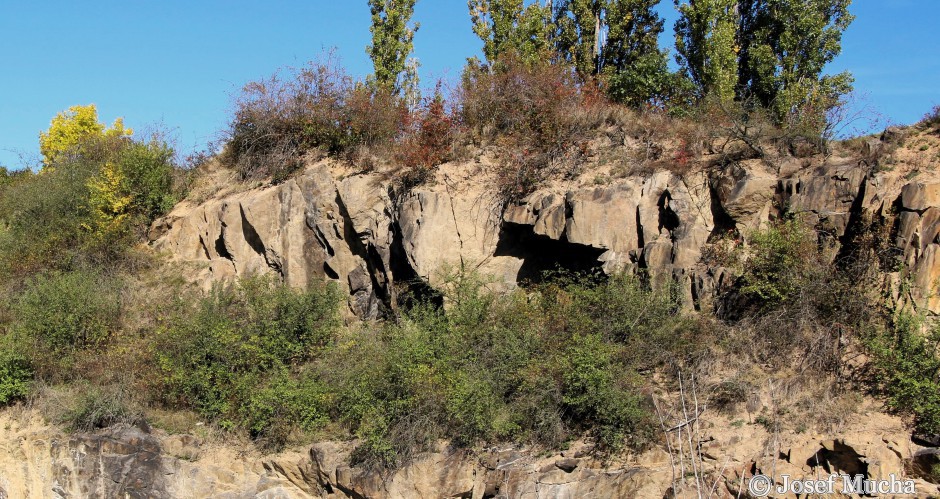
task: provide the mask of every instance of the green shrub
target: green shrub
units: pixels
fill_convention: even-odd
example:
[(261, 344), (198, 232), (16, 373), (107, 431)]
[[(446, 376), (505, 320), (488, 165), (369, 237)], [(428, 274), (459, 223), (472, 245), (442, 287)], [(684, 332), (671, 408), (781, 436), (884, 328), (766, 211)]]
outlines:
[(650, 368), (668, 360), (679, 361), (692, 355), (696, 348), (701, 348), (701, 341), (693, 343), (689, 334), (691, 322), (679, 312), (675, 287), (669, 283), (663, 284), (661, 289), (650, 291), (640, 277), (627, 274), (618, 274), (599, 284), (594, 284), (579, 278), (568, 285), (558, 297), (565, 300), (564, 304), (555, 304), (555, 322), (566, 321), (574, 332), (586, 335), (599, 334), (607, 341), (625, 344), (635, 355), (638, 367)]
[(96, 165), (86, 162), (77, 162), (69, 168), (58, 168), (52, 171), (29, 176), (6, 187), (0, 197), (0, 251), (0, 276), (22, 275), (48, 268), (69, 268), (82, 258), (87, 239), (83, 226), (91, 222), (91, 213), (88, 203), (88, 183), (97, 170)]
[(251, 435), (273, 448), (279, 448), (287, 443), (292, 432), (297, 429), (308, 432), (314, 431), (324, 426), (329, 420), (327, 411), (329, 397), (327, 389), (313, 376), (307, 372), (293, 377), (285, 373), (274, 377), (264, 386), (249, 394), (247, 401), (240, 408), (240, 416)]
[(216, 420), (224, 427), (245, 429), (257, 436), (269, 436), (274, 443), (281, 441), (288, 431), (278, 425), (313, 428), (319, 424), (320, 390), (314, 381), (296, 378), (291, 374), (313, 358), (330, 340), (339, 324), (338, 312), (339, 294), (333, 286), (313, 285), (306, 291), (293, 290), (270, 279), (260, 277), (241, 280), (238, 284), (215, 288), (192, 309), (185, 307), (158, 333), (156, 353), (167, 401), (178, 406), (193, 408), (206, 417)]
[(0, 334), (0, 406), (6, 405), (12, 401), (26, 397), (28, 394), (33, 375), (28, 358), (14, 345), (12, 335)]
[(940, 342), (940, 327), (935, 325), (926, 336), (921, 333), (922, 318), (905, 311), (896, 314), (890, 328), (868, 337), (867, 344), (872, 353), (878, 376), (877, 380), (886, 396), (889, 407), (896, 411), (913, 416), (917, 429), (926, 434), (940, 434), (940, 358), (937, 353)]
[[(639, 394), (640, 383), (636, 368), (655, 366), (669, 356), (667, 349), (675, 349), (672, 357), (684, 357), (685, 342), (673, 339), (690, 332), (670, 295), (644, 290), (639, 279), (620, 275), (603, 284), (579, 280), (544, 286), (532, 295), (521, 291), (500, 296), (487, 292), (480, 281), (471, 277), (452, 279), (446, 287), (449, 305), (444, 311), (422, 306), (409, 311), (397, 324), (388, 324), (382, 331), (356, 333), (342, 339), (317, 363), (324, 384), (335, 391), (331, 413), (362, 439), (355, 455), (357, 462), (380, 466), (396, 465), (442, 438), (462, 447), (508, 440), (559, 446), (566, 440), (585, 434), (593, 436), (599, 450), (615, 451), (625, 446), (638, 447), (649, 441), (651, 424), (648, 408)], [(619, 310), (627, 305), (637, 307), (629, 312)], [(615, 311), (619, 314), (616, 318), (604, 317)]]
[(135, 142), (123, 137), (106, 137), (84, 147), (81, 155), (63, 155), (40, 174), (4, 174), (0, 189), (0, 276), (17, 277), (48, 269), (69, 270), (89, 263), (107, 265), (118, 263), (134, 242), (131, 235), (171, 208), (175, 202), (172, 189), (174, 171), (172, 149), (159, 141)]
[(123, 192), (132, 199), (128, 210), (134, 217), (139, 217), (143, 224), (148, 224), (171, 209), (176, 202), (173, 190), (174, 165), (173, 160), (174, 152), (167, 144), (157, 140), (149, 142), (130, 142), (120, 152), (117, 158), (118, 168), (124, 177)]
[(376, 408), (369, 411), (357, 428), (356, 435), (361, 442), (353, 451), (350, 456), (350, 465), (364, 465), (370, 468), (393, 468), (401, 464), (403, 453), (407, 452), (409, 448), (395, 448), (401, 442), (393, 442), (388, 420), (386, 415), (382, 413), (381, 408)]
[(0, 195), (8, 187), (18, 182), (19, 181), (28, 179), (33, 175), (30, 169), (15, 170), (12, 171), (0, 165)]
[(720, 303), (722, 319), (736, 321), (732, 334), (744, 334), (726, 347), (744, 355), (753, 356), (756, 362), (783, 368), (793, 368), (792, 358), (798, 358), (800, 371), (817, 375), (843, 375), (844, 344), (858, 337), (858, 333), (884, 321), (880, 293), (884, 269), (890, 268), (892, 257), (882, 247), (889, 238), (882, 224), (858, 220), (859, 225), (850, 229), (857, 237), (841, 246), (838, 254), (827, 251), (834, 239), (827, 239), (825, 227), (815, 232), (798, 220), (790, 219), (752, 233), (748, 247), (738, 254), (741, 275)]
[(774, 306), (791, 299), (804, 283), (818, 276), (817, 267), (819, 255), (814, 234), (799, 221), (791, 219), (765, 229), (753, 232), (750, 237), (750, 248), (743, 266), (743, 285), (740, 290), (744, 296), (761, 303), (762, 306)]
[(24, 289), (12, 299), (10, 306), (12, 320), (7, 327), (11, 335), (22, 348), (22, 354), (28, 356), (32, 365), (42, 379), (54, 381), (71, 377), (70, 371), (79, 353), (97, 349), (119, 325), (121, 310), (118, 281), (93, 271), (79, 270), (70, 272), (55, 272), (40, 274), (26, 281)]
[(617, 450), (624, 445), (626, 439), (630, 437), (645, 444), (647, 435), (635, 435), (649, 415), (641, 405), (641, 399), (634, 393), (630, 370), (619, 364), (616, 357), (625, 353), (620, 351), (622, 347), (603, 341), (599, 335), (575, 336), (565, 354), (563, 377), (564, 391), (563, 401), (577, 422), (592, 431), (603, 448)]

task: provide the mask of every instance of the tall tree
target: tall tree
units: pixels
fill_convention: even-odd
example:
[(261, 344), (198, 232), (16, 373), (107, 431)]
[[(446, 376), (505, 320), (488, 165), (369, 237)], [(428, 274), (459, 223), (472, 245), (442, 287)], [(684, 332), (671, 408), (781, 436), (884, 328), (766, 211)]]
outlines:
[(607, 27), (606, 40), (600, 53), (601, 73), (606, 77), (608, 93), (614, 100), (635, 106), (641, 105), (657, 98), (663, 98), (671, 85), (666, 53), (660, 50), (658, 44), (658, 36), (662, 33), (664, 22), (653, 9), (660, 0), (608, 0), (605, 16)]
[(609, 2), (605, 0), (562, 0), (558, 6), (555, 15), (555, 22), (557, 26), (556, 49), (567, 60), (573, 64), (583, 79), (589, 79), (600, 74), (602, 60), (601, 60), (603, 19)]
[(526, 61), (535, 62), (544, 57), (549, 50), (552, 30), (550, 1), (543, 5), (538, 1), (527, 4), (523, 0), (468, 0), (468, 7), (473, 25), (473, 31), (484, 43), (483, 52), (486, 59), (490, 64), (496, 62), (501, 53), (512, 50)]
[(832, 75), (822, 75), (825, 66), (841, 52), (841, 35), (854, 18), (847, 10), (852, 0), (741, 0), (741, 55), (739, 77), (739, 87), (742, 92), (754, 97), (763, 105), (771, 108), (779, 121), (787, 121), (799, 117), (804, 112), (820, 114), (841, 95), (851, 90), (852, 78), (848, 72)]
[(640, 105), (661, 94), (668, 84), (669, 74), (665, 53), (658, 48), (658, 36), (663, 30), (663, 21), (653, 9), (659, 0), (564, 0), (558, 4), (555, 14), (556, 33), (555, 48), (563, 57), (574, 65), (582, 79), (588, 80), (601, 76), (606, 82), (609, 95), (615, 100), (633, 105)]
[(371, 23), (372, 43), (366, 50), (373, 62), (374, 72), (371, 78), (374, 83), (399, 95), (407, 91), (409, 86), (417, 87), (417, 81), (405, 81), (411, 79), (416, 80), (416, 72), (408, 70), (414, 67), (414, 63), (410, 65), (408, 59), (413, 49), (413, 39), (420, 26), (418, 23), (410, 24), (416, 0), (368, 0), (371, 11)]
[(702, 95), (713, 95), (723, 101), (729, 101), (734, 98), (738, 76), (738, 55), (739, 47), (737, 39), (740, 15), (738, 9), (738, 0), (688, 0), (687, 4), (680, 0), (675, 0), (680, 16), (675, 25), (676, 37), (677, 61), (683, 70), (696, 85)]

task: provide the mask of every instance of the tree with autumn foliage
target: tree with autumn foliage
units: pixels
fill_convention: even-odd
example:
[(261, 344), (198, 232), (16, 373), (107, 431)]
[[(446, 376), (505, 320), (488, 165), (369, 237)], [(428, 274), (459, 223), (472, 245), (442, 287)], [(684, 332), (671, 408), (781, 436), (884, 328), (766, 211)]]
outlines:
[(173, 194), (173, 151), (162, 139), (154, 138), (149, 141), (136, 141), (131, 138), (133, 131), (124, 127), (123, 120), (119, 118), (109, 127), (99, 121), (96, 106), (73, 106), (54, 117), (48, 130), (40, 133), (40, 145), (44, 162), (41, 176), (55, 170), (76, 168), (90, 172), (86, 185), (90, 219), (82, 221), (80, 225), (96, 239), (112, 239), (123, 235), (135, 224), (149, 222), (170, 209), (175, 202)]
[(116, 119), (110, 128), (99, 122), (97, 109), (94, 104), (83, 106), (77, 105), (57, 114), (52, 120), (48, 130), (40, 133), (40, 151), (43, 157), (43, 167), (47, 168), (64, 154), (80, 154), (84, 152), (81, 148), (86, 147), (97, 141), (105, 139), (118, 139), (132, 136), (133, 130), (124, 127), (122, 118)]

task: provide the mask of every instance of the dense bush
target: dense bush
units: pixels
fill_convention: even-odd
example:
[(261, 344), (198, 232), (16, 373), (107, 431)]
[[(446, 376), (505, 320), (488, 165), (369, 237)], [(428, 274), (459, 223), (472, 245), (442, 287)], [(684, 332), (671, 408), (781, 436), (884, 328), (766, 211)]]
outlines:
[(457, 118), (447, 108), (447, 104), (439, 88), (433, 98), (426, 99), (420, 108), (412, 114), (406, 126), (406, 132), (397, 148), (396, 160), (404, 167), (403, 181), (407, 185), (422, 183), (429, 175), (430, 169), (453, 158), (454, 144), (459, 131)]
[(22, 349), (17, 346), (12, 335), (0, 333), (0, 406), (6, 405), (12, 401), (23, 398), (28, 394), (33, 375), (28, 358), (23, 354)]
[(792, 219), (752, 233), (749, 239), (750, 248), (744, 262), (743, 277), (744, 282), (741, 291), (744, 295), (758, 300), (764, 305), (772, 306), (791, 299), (803, 283), (814, 278), (821, 268), (818, 253), (815, 233), (796, 219)]
[(82, 381), (57, 393), (49, 393), (45, 395), (53, 400), (45, 401), (49, 419), (71, 431), (81, 431), (85, 432), (120, 424), (135, 425), (145, 420), (142, 409), (134, 399), (127, 386), (99, 386)]
[(491, 67), (469, 66), (458, 90), (448, 102), (438, 88), (435, 94), (410, 110), (400, 98), (383, 89), (355, 81), (332, 59), (246, 85), (235, 103), (236, 110), (230, 126), (225, 160), (245, 178), (282, 180), (302, 165), (305, 154), (314, 149), (330, 154), (348, 156), (356, 161), (377, 159), (399, 166), (403, 182), (410, 186), (427, 180), (432, 168), (453, 158), (456, 142), (466, 136), (499, 146), (500, 188), (507, 197), (523, 195), (552, 173), (569, 173), (584, 155), (588, 143), (617, 111), (596, 87), (580, 83), (572, 67), (547, 63), (527, 64), (508, 54)]
[(83, 256), (82, 249), (87, 241), (83, 225), (91, 220), (91, 212), (88, 202), (89, 193), (88, 182), (96, 174), (96, 165), (78, 161), (69, 168), (60, 168), (16, 182), (6, 188), (0, 198), (0, 263), (0, 274), (8, 276), (13, 274), (22, 275), (49, 267), (68, 267)]
[(282, 180), (302, 166), (304, 155), (313, 150), (347, 157), (366, 169), (372, 168), (376, 159), (401, 167), (402, 182), (410, 186), (424, 181), (433, 167), (451, 159), (460, 124), (439, 89), (434, 96), (409, 109), (404, 99), (384, 87), (356, 81), (331, 57), (324, 62), (311, 64), (303, 68), (246, 85), (236, 101), (236, 112), (229, 129), (229, 140), (224, 160), (235, 168), (243, 178)]
[(148, 142), (131, 142), (122, 149), (115, 160), (118, 170), (124, 179), (120, 188), (123, 194), (130, 198), (128, 212), (145, 224), (166, 213), (175, 205), (177, 198), (173, 190), (174, 164), (174, 151), (164, 142), (158, 139), (154, 139)]
[(230, 126), (227, 159), (244, 178), (284, 178), (300, 166), (304, 154), (314, 148), (333, 154), (343, 153), (358, 145), (375, 145), (393, 141), (397, 138), (407, 113), (404, 102), (385, 89), (377, 89), (354, 81), (334, 59), (330, 58), (321, 63), (311, 63), (305, 67), (245, 85), (235, 104), (236, 110)]
[(748, 247), (737, 251), (738, 262), (734, 264), (742, 274), (722, 300), (719, 311), (722, 318), (731, 320), (734, 343), (744, 346), (731, 348), (759, 363), (791, 369), (821, 377), (834, 375), (838, 378), (846, 375), (844, 359), (846, 346), (861, 338), (864, 332), (883, 321), (883, 300), (878, 294), (883, 261), (880, 248), (888, 238), (878, 224), (864, 224), (851, 228), (856, 237), (839, 252), (834, 251), (824, 231), (814, 232), (806, 224), (795, 219), (786, 219), (750, 234)]
[(889, 326), (867, 338), (867, 343), (873, 355), (878, 381), (887, 399), (889, 407), (896, 411), (913, 416), (917, 429), (924, 434), (940, 434), (940, 359), (938, 349), (940, 345), (940, 329), (935, 324), (926, 334), (922, 334), (923, 318), (906, 311), (896, 313)]
[(121, 311), (120, 282), (94, 271), (77, 270), (69, 272), (53, 272), (38, 275), (27, 280), (23, 290), (14, 296), (8, 304), (10, 319), (6, 326), (7, 341), (13, 342), (17, 353), (12, 359), (19, 360), (28, 359), (29, 364), (41, 379), (48, 381), (63, 381), (74, 377), (73, 369), (77, 359), (84, 355), (90, 355), (106, 342), (110, 334), (119, 327)]
[(263, 437), (269, 427), (296, 422), (306, 426), (314, 426), (322, 419), (315, 413), (321, 390), (313, 381), (293, 377), (298, 369), (329, 342), (338, 324), (338, 292), (331, 286), (313, 286), (307, 291), (295, 291), (265, 278), (252, 278), (227, 287), (218, 287), (191, 307), (184, 306), (158, 333), (156, 354), (165, 401), (177, 407), (191, 408), (229, 428), (239, 427)]
[[(344, 339), (319, 364), (322, 377), (336, 393), (332, 412), (363, 440), (355, 458), (363, 462), (388, 466), (407, 459), (410, 453), (443, 438), (464, 446), (503, 440), (527, 441), (555, 447), (586, 432), (592, 435), (601, 451), (643, 446), (650, 437), (649, 408), (639, 394), (638, 366), (650, 367), (668, 356), (683, 357), (678, 349), (672, 356), (664, 350), (682, 342), (662, 342), (657, 339), (690, 332), (671, 299), (643, 289), (638, 279), (622, 276), (596, 286), (580, 281), (545, 287), (532, 297), (520, 292), (504, 296), (491, 295), (471, 279), (459, 281), (449, 295), (453, 305), (444, 311), (418, 307), (400, 322), (378, 332), (357, 334)], [(620, 312), (615, 325), (606, 329), (606, 309), (600, 303), (625, 304), (624, 295), (632, 297), (632, 304), (642, 306)]]
[(14, 170), (12, 171), (4, 167), (0, 166), (0, 195), (8, 187), (21, 180), (24, 180), (28, 178), (32, 175), (32, 171), (28, 169), (18, 170)]
[(94, 106), (79, 106), (57, 116), (41, 140), (45, 163), (40, 173), (0, 171), (0, 388), (0, 404), (24, 396), (32, 379), (42, 382), (67, 382), (84, 377), (102, 357), (112, 337), (125, 326), (122, 307), (123, 277), (142, 229), (175, 203), (172, 182), (175, 171), (173, 151), (161, 140), (134, 141), (119, 119), (110, 130), (98, 121)]
[(81, 226), (87, 230), (87, 238), (92, 244), (103, 247), (114, 253), (131, 244), (135, 238), (133, 233), (135, 229), (139, 232), (146, 228), (154, 219), (170, 210), (175, 203), (173, 188), (175, 169), (173, 163), (173, 151), (164, 143), (156, 139), (148, 143), (123, 140), (107, 149), (107, 154), (98, 160), (98, 172), (89, 182), (89, 203), (92, 218)]
[(301, 371), (293, 376), (283, 373), (276, 375), (252, 393), (239, 411), (245, 426), (251, 435), (261, 439), (271, 446), (278, 446), (288, 441), (291, 432), (298, 428), (303, 431), (315, 431), (329, 422), (327, 409), (329, 400), (329, 391), (312, 373)]
[(228, 160), (244, 178), (255, 178), (286, 173), (295, 168), (306, 147), (320, 147), (333, 152), (341, 150), (347, 146), (350, 138), (343, 126), (345, 101), (353, 86), (351, 78), (339, 67), (328, 63), (320, 65), (313, 64), (283, 78), (276, 75), (266, 80), (246, 84), (236, 102), (236, 109), (229, 131)]
[(52, 162), (39, 174), (19, 174), (8, 176), (0, 197), (0, 276), (16, 277), (47, 269), (72, 269), (86, 264), (107, 265), (115, 263), (135, 242), (134, 232), (141, 232), (153, 219), (169, 210), (175, 202), (173, 187), (174, 164), (172, 150), (160, 141), (138, 142), (112, 137), (86, 144), (85, 155), (71, 154)]
[(464, 73), (459, 99), (462, 121), (480, 140), (500, 142), (504, 147), (501, 159), (500, 188), (507, 197), (518, 197), (528, 193), (551, 173), (565, 172), (583, 155), (587, 139), (591, 138), (610, 117), (612, 108), (596, 88), (579, 84), (573, 68), (551, 63), (529, 64), (507, 54), (491, 67), (470, 65)]

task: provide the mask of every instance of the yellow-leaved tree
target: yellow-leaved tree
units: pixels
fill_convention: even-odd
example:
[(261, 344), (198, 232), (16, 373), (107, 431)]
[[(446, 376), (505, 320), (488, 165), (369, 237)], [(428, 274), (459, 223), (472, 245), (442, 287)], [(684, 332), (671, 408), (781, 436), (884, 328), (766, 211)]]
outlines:
[(98, 175), (92, 178), (88, 185), (89, 189), (89, 203), (92, 213), (92, 221), (86, 228), (91, 230), (97, 237), (106, 240), (120, 237), (128, 227), (127, 223), (129, 219), (129, 207), (133, 201), (133, 196), (127, 193), (126, 178), (118, 165), (111, 161), (107, 161), (102, 167)]
[(99, 122), (97, 110), (93, 103), (86, 106), (77, 105), (57, 114), (52, 120), (48, 130), (40, 133), (40, 151), (43, 157), (43, 170), (50, 168), (56, 160), (66, 153), (81, 153), (83, 147), (97, 140), (111, 138), (129, 137), (133, 134), (132, 130), (124, 127), (123, 119), (118, 117), (109, 129), (104, 124)]

